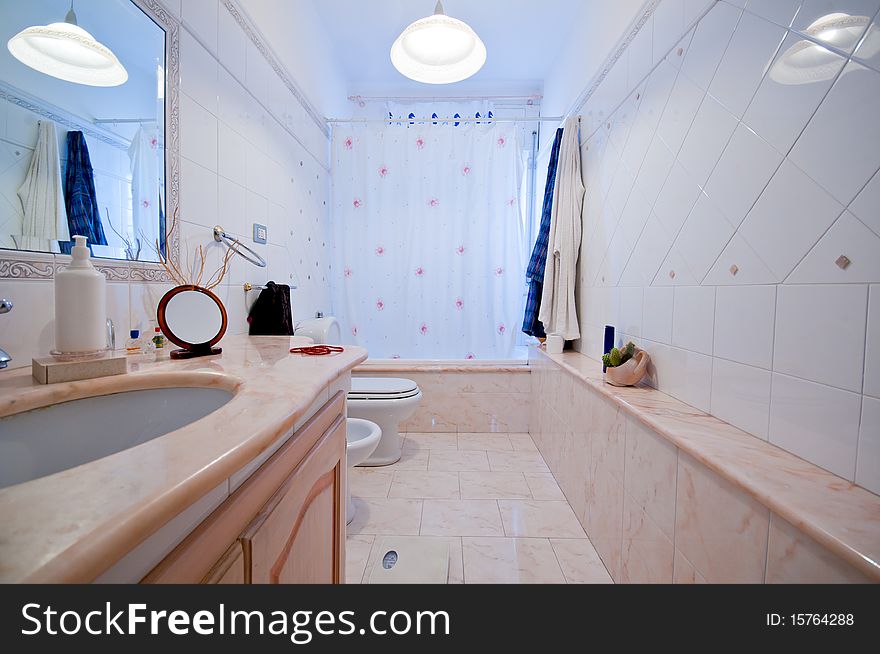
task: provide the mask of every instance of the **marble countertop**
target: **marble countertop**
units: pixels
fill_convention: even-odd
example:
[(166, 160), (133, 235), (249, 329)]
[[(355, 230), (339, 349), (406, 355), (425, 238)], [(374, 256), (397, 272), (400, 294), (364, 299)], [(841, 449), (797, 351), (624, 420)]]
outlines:
[(601, 362), (574, 351), (567, 351), (561, 354), (547, 354), (540, 346), (533, 349), (623, 408), (626, 412), (723, 477), (733, 483), (790, 523), (873, 579), (880, 581), (880, 497), (803, 459), (648, 386), (617, 387), (604, 383)]
[(347, 346), (342, 354), (318, 357), (289, 354), (289, 348), (311, 342), (311, 338), (227, 336), (221, 343), (223, 354), (181, 361), (130, 362), (128, 375), (42, 386), (32, 380), (30, 367), (0, 372), (0, 416), (87, 396), (148, 388), (175, 387), (212, 387), (230, 390), (235, 396), (224, 406), (196, 422), (135, 447), (59, 473), (0, 489), (0, 582), (89, 582), (182, 510), (219, 485), (293, 428), (324, 389), (367, 358), (366, 349)]

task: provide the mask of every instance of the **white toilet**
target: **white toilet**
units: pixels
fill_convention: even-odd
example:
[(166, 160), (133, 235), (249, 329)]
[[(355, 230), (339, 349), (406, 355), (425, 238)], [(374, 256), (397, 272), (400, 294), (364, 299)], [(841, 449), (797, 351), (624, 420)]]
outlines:
[[(376, 424), (367, 420), (352, 418), (348, 418), (346, 422), (347, 454), (347, 467), (350, 468), (362, 464), (374, 451), (379, 444), (382, 434), (380, 427)], [(350, 480), (346, 482), (346, 524), (352, 523), (356, 510), (351, 498)]]
[[(401, 455), (401, 439), (399, 433), (399, 424), (412, 415), (421, 399), (422, 394), (417, 384), (411, 380), (399, 378), (371, 377), (352, 377), (352, 387), (347, 397), (347, 413), (348, 417), (365, 419), (376, 423), (381, 430), (381, 440), (375, 452), (359, 465), (370, 466), (380, 466), (389, 465), (399, 460)], [(316, 344), (338, 345), (342, 337), (339, 326), (335, 318), (328, 316), (303, 321), (296, 326), (294, 335), (311, 337)]]

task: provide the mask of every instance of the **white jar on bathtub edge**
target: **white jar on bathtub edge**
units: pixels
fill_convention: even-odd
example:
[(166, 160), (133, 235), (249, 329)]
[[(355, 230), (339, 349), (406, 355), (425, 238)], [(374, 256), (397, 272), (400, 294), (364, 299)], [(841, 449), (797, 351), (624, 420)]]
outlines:
[(549, 354), (561, 354), (563, 351), (565, 340), (560, 334), (552, 333), (547, 335), (546, 340), (546, 352)]

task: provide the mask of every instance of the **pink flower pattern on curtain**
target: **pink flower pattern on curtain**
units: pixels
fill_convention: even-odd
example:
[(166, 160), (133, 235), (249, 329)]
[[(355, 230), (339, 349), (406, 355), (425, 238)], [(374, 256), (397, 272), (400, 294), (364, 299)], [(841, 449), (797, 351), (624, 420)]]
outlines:
[(493, 359), (510, 357), (516, 342), (516, 330), (506, 328), (521, 319), (524, 290), (522, 275), (507, 272), (524, 270), (526, 256), (519, 198), (521, 175), (519, 153), (513, 128), (499, 124), (452, 127), (420, 124), (412, 125), (363, 125), (335, 131), (333, 142), (333, 269), (342, 273), (332, 281), (333, 309), (348, 343), (366, 346), (373, 358)]

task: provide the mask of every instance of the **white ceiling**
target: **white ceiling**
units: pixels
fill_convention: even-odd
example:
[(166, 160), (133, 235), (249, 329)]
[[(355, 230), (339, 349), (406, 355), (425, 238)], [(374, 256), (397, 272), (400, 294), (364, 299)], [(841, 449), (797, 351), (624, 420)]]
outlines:
[(488, 57), (484, 68), (469, 80), (450, 85), (425, 85), (408, 80), (395, 70), (389, 59), (390, 45), (408, 24), (433, 12), (435, 0), (311, 0), (325, 27), (351, 94), (419, 95), (528, 94), (541, 93), (544, 80), (559, 55), (571, 29), (572, 18), (584, 0), (444, 0), (445, 13), (468, 23), (479, 35), (487, 47)]

